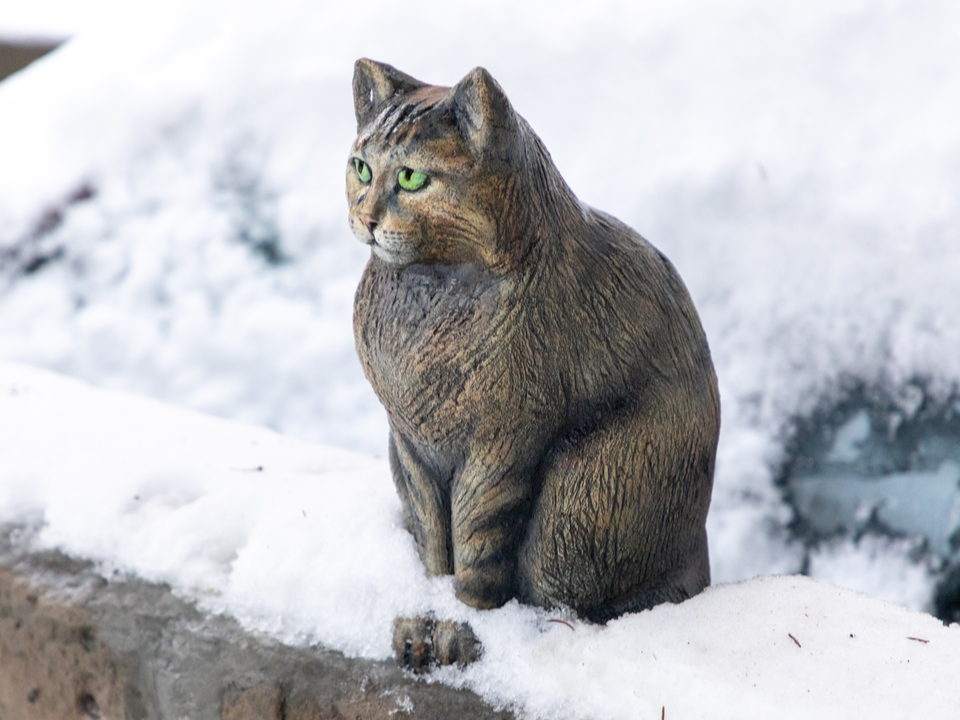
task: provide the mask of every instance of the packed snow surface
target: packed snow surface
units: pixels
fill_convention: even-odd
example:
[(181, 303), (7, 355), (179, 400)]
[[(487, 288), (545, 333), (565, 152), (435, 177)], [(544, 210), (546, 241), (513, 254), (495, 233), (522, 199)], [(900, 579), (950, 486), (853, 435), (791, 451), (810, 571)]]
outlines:
[(97, 28), (111, 27), (117, 22), (117, 28), (122, 29), (125, 12), (123, 0), (30, 0), (30, 2), (7, 2), (0, 10), (0, 39), (24, 42), (40, 40), (63, 39), (82, 31)]
[[(351, 84), (352, 63), (361, 55), (384, 61), (428, 82), (452, 85), (478, 64), (488, 68), (542, 139), (578, 197), (634, 226), (674, 262), (691, 291), (710, 343), (722, 390), (722, 430), (708, 531), (714, 581), (800, 571), (916, 609), (928, 607), (936, 572), (911, 541), (868, 535), (803, 547), (786, 532), (792, 511), (775, 484), (793, 419), (855, 386), (882, 387), (910, 418), (923, 398), (948, 399), (960, 381), (960, 182), (960, 5), (949, 0), (765, 2), (490, 2), (347, 3), (176, 1), (147, 5), (104, 1), (89, 4), (90, 17), (63, 19), (78, 36), (0, 85), (0, 356), (285, 433), (286, 439), (250, 430), (276, 451), (276, 463), (236, 450), (236, 461), (196, 472), (210, 458), (151, 450), (148, 434), (104, 458), (68, 450), (72, 435), (46, 436), (34, 470), (4, 470), (0, 510), (6, 518), (29, 512), (47, 523), (46, 541), (203, 593), (279, 633), (317, 637), (354, 652), (381, 654), (384, 640), (354, 629), (380, 627), (398, 606), (432, 605), (461, 614), (444, 582), (406, 579), (376, 603), (398, 568), (418, 568), (403, 532), (393, 532), (397, 503), (383, 465), (297, 442), (317, 442), (383, 456), (387, 422), (356, 361), (351, 328), (351, 298), (369, 252), (347, 230), (343, 178), (355, 128)], [(763, 594), (792, 581), (802, 594), (817, 586), (801, 580), (767, 581), (710, 592), (691, 607), (706, 607), (735, 592)], [(98, 446), (113, 447), (108, 425), (74, 407), (78, 431), (105, 433)], [(1, 8), (0, 35), (36, 22), (36, 15)], [(52, 486), (70, 462), (91, 464), (75, 483)], [(154, 457), (150, 474), (122, 471), (142, 457)], [(334, 532), (361, 509), (371, 524)], [(511, 612), (539, 629), (532, 611), (515, 608)], [(493, 656), (467, 675), (479, 682)], [(685, 606), (637, 616), (664, 618)], [(578, 638), (608, 632), (577, 626)], [(267, 546), (286, 551), (263, 561)], [(950, 485), (949, 468), (932, 479)]]
[(769, 577), (714, 587), (680, 605), (665, 605), (598, 626), (511, 603), (496, 611), (473, 611), (455, 600), (450, 579), (428, 579), (405, 530), (386, 462), (282, 436), (270, 430), (206, 416), (147, 399), (92, 388), (80, 382), (16, 364), (0, 363), (0, 521), (43, 514), (40, 542), (99, 559), (108, 578), (115, 569), (171, 583), (212, 611), (229, 611), (249, 626), (294, 642), (320, 642), (356, 656), (388, 657), (393, 616), (429, 611), (470, 622), (485, 646), (482, 660), (464, 670), (449, 668), (435, 674), (443, 681), (472, 688), (491, 702), (512, 707), (526, 717), (575, 718), (709, 717), (714, 718), (955, 718), (960, 709), (955, 676), (960, 658), (960, 625), (945, 627), (935, 618), (803, 577)]

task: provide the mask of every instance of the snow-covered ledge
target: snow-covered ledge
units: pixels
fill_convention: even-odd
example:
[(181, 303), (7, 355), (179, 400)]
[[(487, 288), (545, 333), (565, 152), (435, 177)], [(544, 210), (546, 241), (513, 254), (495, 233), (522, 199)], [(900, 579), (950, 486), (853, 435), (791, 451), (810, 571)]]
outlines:
[(195, 601), (202, 610), (232, 615), (244, 626), (293, 645), (318, 643), (352, 657), (386, 659), (393, 616), (427, 611), (471, 622), (486, 648), (482, 660), (464, 671), (445, 668), (432, 679), (474, 690), (491, 703), (515, 707), (522, 716), (551, 718), (726, 717), (955, 718), (960, 710), (955, 676), (960, 663), (960, 627), (804, 577), (764, 577), (737, 584), (718, 585), (690, 601), (620, 618), (603, 627), (584, 624), (560, 612), (546, 613), (512, 603), (497, 611), (475, 612), (455, 601), (450, 581), (426, 578), (400, 522), (400, 509), (384, 461), (294, 440), (265, 429), (217, 419), (138, 397), (109, 392), (23, 365), (0, 363), (0, 523), (42, 518), (39, 545), (93, 560), (105, 576), (117, 572), (169, 583), (177, 594)]

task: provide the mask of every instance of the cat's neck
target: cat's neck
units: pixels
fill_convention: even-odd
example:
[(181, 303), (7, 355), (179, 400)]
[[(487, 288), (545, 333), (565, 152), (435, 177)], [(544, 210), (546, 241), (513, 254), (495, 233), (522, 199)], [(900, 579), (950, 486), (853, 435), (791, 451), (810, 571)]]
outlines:
[(512, 218), (510, 237), (506, 239), (509, 245), (519, 252), (513, 253), (515, 260), (521, 264), (533, 253), (538, 253), (560, 244), (565, 237), (582, 232), (581, 224), (585, 222), (583, 206), (559, 173), (543, 143), (526, 122), (521, 120), (520, 150), (522, 161), (513, 195), (510, 201)]

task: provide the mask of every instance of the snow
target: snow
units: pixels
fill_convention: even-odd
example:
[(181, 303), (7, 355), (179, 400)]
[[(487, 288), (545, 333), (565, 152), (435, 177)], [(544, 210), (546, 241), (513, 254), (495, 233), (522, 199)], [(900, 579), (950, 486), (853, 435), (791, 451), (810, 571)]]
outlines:
[[(909, 419), (918, 407), (918, 383), (943, 400), (960, 382), (960, 92), (960, 5), (946, 1), (819, 0), (787, 7), (750, 0), (731, 2), (462, 3), (366, 1), (360, 6), (298, 2), (83, 4), (48, 1), (0, 8), (0, 32), (77, 33), (74, 38), (0, 87), (0, 357), (284, 433), (228, 426), (184, 413), (173, 424), (139, 425), (171, 411), (105, 393), (103, 418), (68, 400), (79, 389), (15, 369), (73, 421), (69, 431), (48, 418), (29, 440), (36, 451), (1, 470), (0, 515), (43, 519), (44, 541), (171, 584), (284, 638), (318, 638), (352, 653), (383, 655), (385, 628), (397, 608), (433, 608), (485, 624), (453, 600), (447, 583), (423, 580), (406, 536), (396, 528), (398, 505), (381, 461), (315, 447), (317, 442), (382, 457), (387, 422), (354, 357), (351, 300), (368, 252), (347, 230), (343, 183), (346, 155), (355, 132), (350, 77), (357, 56), (384, 60), (425, 81), (452, 85), (477, 64), (488, 68), (541, 137), (580, 198), (636, 227), (677, 265), (701, 314), (720, 380), (724, 416), (708, 533), (715, 582), (800, 571), (920, 610), (927, 607), (935, 577), (910, 540), (840, 538), (807, 551), (788, 535), (791, 512), (775, 482), (793, 421), (857, 383), (886, 388)], [(605, 700), (545, 675), (543, 692), (490, 680), (484, 692), (548, 713), (618, 717), (644, 699)], [(868, 601), (844, 591), (833, 605), (808, 581), (793, 578), (726, 586), (697, 599), (694, 609), (746, 591), (759, 618), (779, 583), (796, 583), (794, 602), (824, 603), (840, 622)], [(521, 607), (488, 616), (508, 619), (525, 652), (569, 630)], [(686, 605), (622, 620), (605, 630), (576, 626), (580, 637), (684, 611)], [(576, 689), (607, 710), (587, 710), (567, 695)], [(491, 656), (467, 677), (480, 688)], [(404, 578), (385, 600), (379, 596), (397, 574)]]
[(0, 11), (0, 38), (17, 40), (62, 39), (89, 28), (109, 23), (123, 4), (115, 0), (32, 0), (28, 3), (7, 3)]
[(493, 703), (518, 709), (524, 717), (562, 718), (706, 717), (717, 718), (809, 718), (817, 714), (844, 718), (956, 717), (955, 670), (960, 659), (960, 625), (945, 627), (935, 618), (803, 577), (763, 577), (742, 583), (717, 585), (681, 605), (665, 605), (599, 626), (512, 603), (495, 611), (473, 611), (456, 601), (450, 579), (427, 579), (409, 536), (400, 527), (401, 513), (385, 461), (284, 437), (270, 430), (203, 415), (148, 399), (94, 388), (78, 381), (14, 363), (0, 363), (0, 521), (42, 515), (41, 546), (62, 546), (102, 562), (101, 571), (110, 578), (115, 570), (171, 583), (210, 611), (234, 613), (244, 624), (293, 642), (320, 642), (355, 656), (388, 657), (393, 616), (427, 611), (470, 622), (485, 646), (482, 660), (468, 668), (436, 670), (433, 679), (472, 688)]

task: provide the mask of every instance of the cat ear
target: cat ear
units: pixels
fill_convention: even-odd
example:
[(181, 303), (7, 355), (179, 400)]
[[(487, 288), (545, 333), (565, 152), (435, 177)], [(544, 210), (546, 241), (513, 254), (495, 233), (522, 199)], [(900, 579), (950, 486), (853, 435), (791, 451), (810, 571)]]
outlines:
[(477, 66), (452, 89), (452, 102), (458, 128), (473, 150), (477, 154), (510, 137), (517, 128), (517, 121), (515, 113), (502, 88), (486, 69)]
[(358, 131), (373, 118), (375, 110), (386, 100), (392, 97), (405, 94), (423, 88), (426, 84), (406, 74), (387, 64), (363, 58), (356, 61), (353, 79), (355, 110), (358, 126)]

